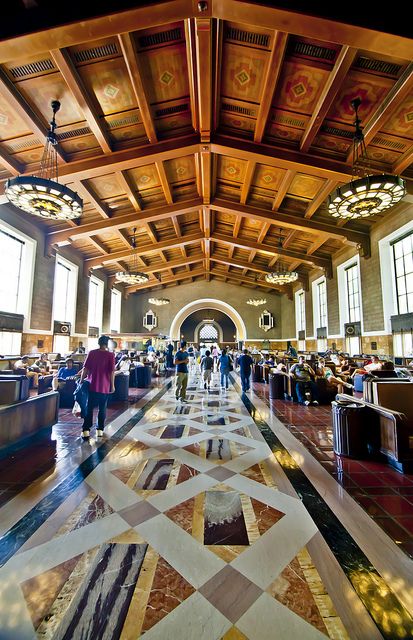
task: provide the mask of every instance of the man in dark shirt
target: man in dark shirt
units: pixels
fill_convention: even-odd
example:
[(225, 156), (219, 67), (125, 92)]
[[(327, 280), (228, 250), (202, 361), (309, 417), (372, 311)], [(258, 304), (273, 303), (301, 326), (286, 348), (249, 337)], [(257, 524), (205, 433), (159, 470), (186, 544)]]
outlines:
[(205, 355), (201, 360), (201, 370), (203, 374), (204, 385), (204, 389), (210, 389), (211, 379), (213, 366), (214, 362), (209, 350), (206, 350)]
[(179, 398), (183, 403), (187, 403), (186, 396), (186, 392), (188, 377), (188, 368), (189, 356), (186, 350), (186, 341), (181, 342), (179, 351), (175, 355), (174, 363), (176, 367), (176, 389), (175, 393), (177, 401)]
[(239, 357), (238, 362), (240, 369), (240, 374), (242, 390), (245, 394), (250, 388), (251, 367), (253, 363), (253, 359), (251, 357), (248, 353), (248, 349), (244, 349), (243, 354)]

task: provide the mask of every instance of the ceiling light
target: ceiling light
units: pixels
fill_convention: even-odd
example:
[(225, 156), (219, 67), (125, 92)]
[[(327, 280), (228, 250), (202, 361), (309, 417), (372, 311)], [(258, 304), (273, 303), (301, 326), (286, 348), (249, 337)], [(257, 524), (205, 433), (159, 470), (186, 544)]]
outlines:
[[(279, 266), (277, 270), (273, 272), (266, 274), (265, 277), (266, 282), (273, 284), (284, 285), (292, 283), (298, 279), (298, 273), (294, 271), (291, 271), (283, 267), (279, 260), (277, 263)], [(282, 240), (281, 229), (278, 244), (278, 248), (281, 253), (282, 247), (283, 249)]]
[(60, 101), (54, 100), (51, 104), (53, 115), (50, 125), (50, 129), (47, 136), (38, 176), (20, 176), (7, 180), (5, 194), (10, 202), (18, 208), (33, 215), (52, 220), (71, 220), (81, 216), (83, 208), (83, 201), (74, 191), (58, 182), (57, 141), (55, 132), (56, 126), (55, 116), (60, 107)]
[(246, 304), (254, 306), (256, 306), (256, 307), (261, 305), (266, 304), (267, 300), (265, 298), (257, 299), (253, 298), (249, 298), (246, 302)]
[(124, 283), (130, 285), (144, 284), (149, 280), (149, 276), (146, 274), (138, 271), (138, 259), (136, 243), (136, 228), (133, 229), (132, 246), (132, 270), (126, 270), (117, 272), (115, 276), (117, 282)]
[(350, 102), (356, 114), (354, 125), (355, 131), (352, 143), (352, 178), (350, 182), (338, 188), (329, 196), (328, 207), (329, 212), (334, 218), (353, 219), (368, 217), (382, 212), (398, 203), (406, 194), (405, 180), (396, 175), (388, 174), (372, 175), (368, 173), (369, 161), (361, 125), (361, 121), (358, 116), (358, 109), (361, 103), (361, 98), (356, 98)]

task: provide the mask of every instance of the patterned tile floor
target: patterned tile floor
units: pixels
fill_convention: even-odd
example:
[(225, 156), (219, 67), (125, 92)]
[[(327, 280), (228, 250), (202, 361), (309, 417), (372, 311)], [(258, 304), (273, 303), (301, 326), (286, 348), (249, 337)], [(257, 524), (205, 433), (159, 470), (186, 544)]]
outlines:
[(280, 400), (270, 400), (268, 396), (268, 384), (253, 383), (254, 393), (264, 401), (278, 418), (318, 461), (384, 530), (409, 557), (413, 559), (413, 474), (401, 474), (384, 463), (365, 460), (354, 460), (334, 455), (330, 406), (306, 407)]
[[(383, 570), (380, 574), (279, 440), (260, 399), (241, 399), (236, 385), (224, 393), (215, 385), (210, 395), (199, 388), (198, 374), (191, 376), (186, 406), (176, 403), (170, 384), (152, 390), (130, 407), (115, 407), (103, 443), (81, 443), (70, 415), (62, 416), (53, 443), (32, 451), (34, 465), (22, 455), (2, 463), (4, 483), (21, 484), (23, 489), (0, 507), (0, 638), (100, 639), (177, 638), (204, 640), (356, 638), (411, 638), (413, 634), (411, 583), (401, 590)], [(49, 455), (54, 455), (54, 468), (50, 471)]]

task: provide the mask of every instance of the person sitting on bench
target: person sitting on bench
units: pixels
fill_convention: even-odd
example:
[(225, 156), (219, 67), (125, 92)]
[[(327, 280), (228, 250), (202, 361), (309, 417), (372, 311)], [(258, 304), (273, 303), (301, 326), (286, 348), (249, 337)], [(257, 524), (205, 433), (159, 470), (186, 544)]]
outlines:
[(66, 367), (60, 367), (58, 371), (55, 375), (52, 381), (52, 386), (53, 390), (57, 390), (65, 385), (65, 381), (69, 379), (74, 379), (80, 377), (81, 371), (76, 372), (74, 366), (74, 362), (72, 358), (67, 358), (65, 363)]
[(328, 385), (336, 386), (338, 393), (343, 393), (344, 387), (351, 389), (353, 388), (353, 385), (349, 383), (345, 380), (335, 376), (331, 368), (326, 366), (324, 358), (319, 358), (318, 363), (316, 370), (316, 376), (320, 378), (326, 378)]
[(25, 375), (29, 378), (33, 378), (33, 388), (37, 388), (38, 386), (39, 372), (32, 370), (29, 364), (29, 359), (27, 355), (21, 357), (21, 359), (16, 361), (13, 368), (15, 370), (25, 370)]
[[(305, 362), (305, 357), (299, 355), (298, 362), (291, 367), (290, 372), (290, 376), (296, 383), (295, 389), (299, 403), (307, 406), (311, 404), (318, 405), (318, 389), (316, 383), (314, 382), (315, 374), (314, 370)], [(312, 401), (307, 398), (306, 393), (306, 389), (310, 389)]]

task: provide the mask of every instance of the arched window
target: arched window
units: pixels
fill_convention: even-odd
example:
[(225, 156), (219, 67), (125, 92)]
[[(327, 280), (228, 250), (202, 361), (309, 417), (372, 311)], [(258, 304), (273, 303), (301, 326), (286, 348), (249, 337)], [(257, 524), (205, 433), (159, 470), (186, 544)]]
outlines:
[(218, 339), (218, 331), (214, 326), (210, 324), (207, 324), (202, 326), (200, 330), (199, 335), (200, 340), (212, 340), (217, 341)]

